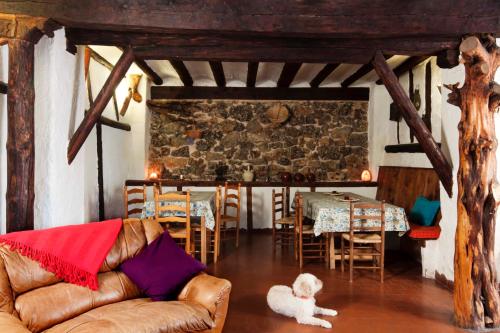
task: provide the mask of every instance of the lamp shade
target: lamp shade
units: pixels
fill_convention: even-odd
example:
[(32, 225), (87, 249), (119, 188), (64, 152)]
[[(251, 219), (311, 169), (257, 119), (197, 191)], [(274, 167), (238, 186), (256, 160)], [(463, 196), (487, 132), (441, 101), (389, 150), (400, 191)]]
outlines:
[(371, 181), (372, 177), (371, 172), (368, 170), (363, 170), (363, 171), (361, 175), (361, 180), (364, 181)]

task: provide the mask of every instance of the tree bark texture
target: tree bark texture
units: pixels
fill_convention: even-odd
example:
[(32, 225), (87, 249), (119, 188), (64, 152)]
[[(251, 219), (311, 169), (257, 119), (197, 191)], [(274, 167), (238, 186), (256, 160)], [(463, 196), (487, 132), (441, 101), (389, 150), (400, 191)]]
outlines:
[(457, 210), (458, 214), (455, 243), (454, 274), (454, 308), (456, 324), (462, 328), (479, 329), (490, 327), (500, 327), (500, 301), (494, 255), (495, 222), (497, 205), (500, 198), (496, 177), (496, 156), (497, 142), (494, 121), (498, 87), (493, 81), (496, 70), (500, 63), (500, 52), (493, 37), (486, 35), (468, 37), (459, 45), (465, 68), (465, 82), (460, 89), (457, 84), (447, 86), (451, 91), (448, 102), (461, 108), (461, 119), (459, 125), (459, 157)]
[(7, 171), (6, 216), (7, 232), (11, 232), (34, 229), (34, 166), (35, 162), (34, 137), (34, 103), (35, 99), (34, 84), (34, 44), (30, 41), (19, 39), (10, 39), (8, 43), (9, 49), (9, 73), (7, 105), (8, 120), (7, 149)]

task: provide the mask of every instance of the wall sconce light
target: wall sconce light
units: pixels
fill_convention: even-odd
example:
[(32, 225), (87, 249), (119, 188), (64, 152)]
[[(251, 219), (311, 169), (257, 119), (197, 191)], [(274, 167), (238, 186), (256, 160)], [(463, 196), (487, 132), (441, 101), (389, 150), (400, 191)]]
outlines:
[(155, 172), (151, 172), (149, 176), (149, 179), (158, 179), (158, 174)]
[(368, 170), (364, 170), (361, 175), (361, 180), (364, 181), (371, 181), (372, 177), (371, 172)]

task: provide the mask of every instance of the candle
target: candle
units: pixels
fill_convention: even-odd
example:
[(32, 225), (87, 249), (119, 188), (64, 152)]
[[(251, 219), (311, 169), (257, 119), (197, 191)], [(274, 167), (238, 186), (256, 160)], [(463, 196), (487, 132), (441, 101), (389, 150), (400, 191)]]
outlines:
[(364, 170), (361, 175), (361, 180), (364, 181), (371, 181), (372, 177), (371, 172), (368, 170)]

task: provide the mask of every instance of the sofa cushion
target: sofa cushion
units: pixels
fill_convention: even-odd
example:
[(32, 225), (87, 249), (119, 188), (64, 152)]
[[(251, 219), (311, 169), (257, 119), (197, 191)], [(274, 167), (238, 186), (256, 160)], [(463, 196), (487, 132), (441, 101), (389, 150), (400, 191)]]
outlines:
[(92, 333), (96, 332), (117, 333), (132, 333), (141, 332), (145, 333), (176, 332), (188, 332), (205, 330), (213, 327), (214, 323), (207, 309), (196, 303), (175, 301), (169, 302), (153, 302), (149, 299), (144, 298), (125, 301), (96, 308), (77, 317), (55, 326), (45, 331), (47, 333)]
[(93, 291), (87, 288), (63, 282), (49, 286), (38, 288), (18, 296), (15, 302), (15, 307), (21, 320), (31, 332), (39, 332), (47, 328), (75, 317), (96, 307), (134, 298), (141, 295), (139, 290), (128, 278), (124, 273), (115, 271), (99, 274), (98, 277), (100, 287), (98, 291)]
[(171, 299), (175, 297), (186, 283), (190, 279), (198, 273), (206, 268), (205, 266), (186, 253), (183, 249), (178, 246), (166, 230), (161, 236), (156, 239), (149, 245), (137, 256), (124, 262), (120, 268), (133, 282), (151, 298), (158, 301)]

